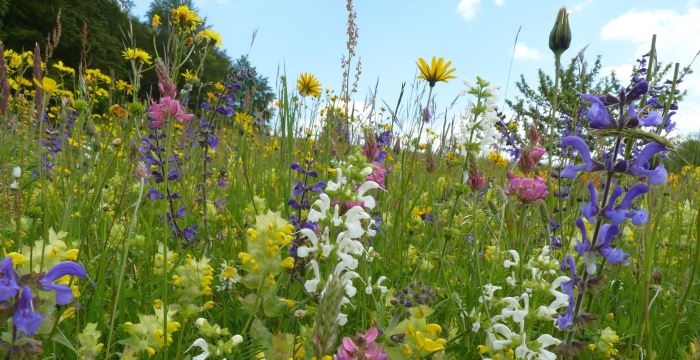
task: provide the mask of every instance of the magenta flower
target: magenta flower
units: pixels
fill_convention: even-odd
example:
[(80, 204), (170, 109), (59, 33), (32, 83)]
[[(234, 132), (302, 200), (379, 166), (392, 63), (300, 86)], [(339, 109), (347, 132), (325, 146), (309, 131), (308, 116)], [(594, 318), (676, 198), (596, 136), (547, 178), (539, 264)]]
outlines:
[(538, 165), (539, 161), (545, 152), (544, 148), (538, 144), (534, 145), (523, 148), (522, 153), (519, 159), (517, 164), (520, 169), (526, 174), (532, 171)]
[(379, 330), (375, 327), (368, 329), (365, 334), (357, 334), (354, 340), (349, 337), (344, 337), (337, 353), (334, 358), (336, 360), (359, 360), (363, 359), (370, 360), (383, 360), (388, 359), (389, 355), (383, 352), (383, 345), (374, 343), (379, 334)]
[(548, 194), (548, 189), (545, 180), (539, 176), (533, 178), (525, 177), (521, 177), (508, 171), (507, 175), (509, 179), (509, 183), (505, 189), (506, 194), (517, 196), (523, 203), (530, 203), (545, 198)]
[(482, 190), (485, 186), (485, 180), (481, 172), (476, 169), (470, 169), (468, 174), (467, 183), (472, 190), (474, 191), (478, 190)]
[(374, 181), (382, 187), (385, 187), (385, 176), (387, 172), (387, 168), (386, 170), (381, 163), (375, 161), (375, 162), (372, 163), (373, 170), (371, 174), (367, 177), (367, 181)]
[(158, 103), (153, 103), (150, 107), (148, 112), (152, 119), (151, 126), (154, 128), (160, 128), (167, 119), (169, 117), (175, 117), (180, 122), (189, 121), (193, 119), (194, 114), (188, 114), (179, 102), (180, 101), (174, 99), (169, 96), (165, 96), (160, 99)]

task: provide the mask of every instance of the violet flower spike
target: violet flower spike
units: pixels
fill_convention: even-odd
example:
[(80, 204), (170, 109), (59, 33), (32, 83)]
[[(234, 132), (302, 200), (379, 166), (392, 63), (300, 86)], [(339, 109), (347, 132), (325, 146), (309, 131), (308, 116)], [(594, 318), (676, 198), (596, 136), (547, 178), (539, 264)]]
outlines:
[(668, 150), (665, 146), (655, 142), (651, 142), (644, 147), (639, 154), (630, 167), (630, 172), (636, 176), (644, 176), (649, 177), (649, 182), (656, 185), (665, 183), (667, 176), (667, 172), (663, 163), (659, 164), (655, 169), (646, 169), (649, 163), (649, 159), (657, 153)]
[(590, 200), (588, 203), (584, 204), (581, 210), (581, 214), (585, 216), (587, 220), (591, 223), (593, 223), (599, 211), (598, 204), (597, 205), (598, 199), (598, 194), (593, 180), (588, 181), (588, 187), (590, 195)]
[(605, 258), (607, 262), (613, 265), (623, 263), (626, 265), (629, 263), (625, 259), (630, 256), (621, 249), (617, 247), (615, 248), (611, 247), (611, 242), (613, 237), (619, 233), (619, 228), (615, 225), (604, 224), (601, 229), (601, 233), (604, 234), (603, 238), (604, 240), (598, 249), (598, 252)]
[(591, 244), (587, 237), (586, 229), (582, 219), (578, 217), (576, 221), (576, 226), (580, 229), (581, 235), (581, 242), (577, 241), (577, 243), (574, 248), (580, 255), (582, 255), (591, 248)]
[(35, 334), (43, 319), (42, 315), (34, 312), (33, 303), (33, 295), (30, 287), (25, 285), (22, 289), (19, 301), (13, 316), (13, 325), (19, 330), (30, 336)]
[(14, 270), (12, 258), (7, 256), (0, 264), (0, 301), (4, 301), (8, 299), (12, 298), (16, 296), (19, 290), (19, 286), (17, 283), (17, 276)]
[(611, 198), (610, 203), (605, 212), (606, 217), (611, 220), (612, 220), (614, 225), (619, 225), (626, 218), (632, 218), (633, 225), (638, 226), (647, 222), (648, 218), (648, 213), (644, 210), (629, 210), (634, 200), (638, 197), (648, 192), (649, 189), (647, 185), (641, 183), (632, 187), (625, 195), (619, 205), (613, 208), (614, 202), (619, 195), (620, 194), (615, 195), (615, 191), (622, 191), (620, 187), (616, 188)]
[(89, 278), (84, 268), (78, 263), (70, 261), (66, 261), (58, 264), (51, 268), (39, 281), (43, 290), (49, 291), (53, 290), (56, 294), (56, 305), (64, 305), (72, 302), (72, 289), (66, 285), (58, 284), (53, 284), (53, 282), (62, 277), (67, 275), (76, 276), (82, 278)]
[(585, 100), (588, 100), (591, 104), (588, 108), (583, 111), (583, 115), (584, 115), (588, 118), (590, 127), (597, 129), (603, 129), (612, 127), (614, 125), (608, 112), (603, 102), (596, 96), (588, 94), (581, 94), (580, 97)]
[(581, 157), (584, 163), (580, 165), (569, 165), (564, 168), (561, 173), (561, 177), (570, 179), (574, 178), (578, 172), (583, 170), (591, 172), (600, 168), (601, 166), (592, 160), (589, 147), (584, 141), (584, 140), (577, 136), (566, 136), (561, 141), (561, 146), (570, 146), (576, 149)]

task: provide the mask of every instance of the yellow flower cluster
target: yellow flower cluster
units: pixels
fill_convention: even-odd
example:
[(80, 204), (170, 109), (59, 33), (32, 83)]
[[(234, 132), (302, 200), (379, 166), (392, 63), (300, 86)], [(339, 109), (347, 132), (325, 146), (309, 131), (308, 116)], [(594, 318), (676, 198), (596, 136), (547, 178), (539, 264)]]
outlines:
[(278, 272), (280, 268), (292, 268), (294, 265), (293, 258), (287, 257), (280, 261), (281, 247), (290, 243), (292, 239), (291, 233), (294, 229), (293, 225), (289, 224), (281, 217), (279, 212), (273, 212), (269, 211), (265, 214), (256, 216), (256, 226), (247, 230), (248, 246), (248, 252), (242, 252), (237, 255), (246, 270), (252, 273), (260, 272), (266, 274)]
[(111, 77), (102, 73), (99, 69), (87, 69), (85, 70), (85, 74), (84, 76), (86, 81), (90, 84), (97, 84), (100, 82), (108, 84), (110, 84), (112, 81)]
[(171, 10), (171, 18), (174, 25), (182, 31), (182, 30), (191, 32), (195, 30), (198, 25), (203, 23), (201, 17), (194, 11), (185, 5), (182, 5), (178, 7)]
[(447, 340), (438, 335), (443, 331), (440, 325), (427, 322), (427, 317), (432, 313), (432, 309), (424, 305), (410, 309), (411, 316), (397, 325), (390, 335), (403, 335), (403, 340), (397, 349), (387, 349), (401, 354), (403, 358), (425, 358), (438, 352), (444, 351)]
[(421, 207), (417, 206), (412, 209), (411, 215), (415, 217), (419, 217), (422, 219), (433, 211), (431, 206), (429, 206)]
[(72, 76), (75, 74), (75, 70), (72, 68), (64, 65), (62, 61), (58, 61), (57, 63), (52, 65), (52, 67), (62, 73), (64, 73), (68, 74)]
[[(27, 273), (32, 271), (37, 272), (45, 271), (51, 268), (55, 265), (63, 261), (76, 261), (79, 254), (79, 250), (75, 248), (69, 248), (65, 241), (68, 233), (64, 231), (55, 232), (52, 228), (49, 231), (48, 243), (43, 240), (36, 241), (33, 247), (33, 251), (30, 251), (30, 246), (24, 246), (21, 252), (24, 254), (31, 254), (31, 261), (18, 253), (11, 253), (7, 255), (13, 257), (13, 260), (16, 265), (21, 265), (23, 272)], [(29, 267), (30, 261), (32, 265), (31, 270)]]
[(490, 152), (487, 159), (493, 162), (500, 167), (506, 167), (508, 164), (508, 160), (499, 153), (497, 152)]
[(179, 330), (181, 326), (179, 322), (174, 321), (173, 317), (177, 312), (173, 310), (168, 311), (167, 318), (167, 334), (164, 333), (164, 311), (154, 308), (155, 315), (139, 315), (139, 323), (126, 322), (121, 327), (130, 337), (122, 342), (137, 354), (145, 351), (149, 356), (153, 356), (159, 350), (168, 345), (172, 344), (173, 340), (172, 334)]
[[(167, 250), (164, 255), (163, 244), (160, 244), (158, 251), (154, 257), (153, 261), (154, 263), (154, 274), (158, 275), (163, 273), (164, 261), (165, 261), (166, 270), (167, 272), (171, 271), (173, 267), (175, 262), (178, 258), (178, 254), (170, 250)], [(167, 256), (167, 259), (164, 259), (164, 256)]]
[(597, 342), (589, 344), (588, 347), (591, 351), (596, 350), (602, 353), (608, 357), (613, 357), (617, 355), (619, 351), (615, 348), (615, 344), (619, 343), (620, 339), (614, 330), (609, 327), (602, 330)]
[(209, 264), (209, 259), (203, 257), (199, 260), (194, 259), (191, 255), (187, 254), (184, 259), (183, 264), (179, 266), (175, 269), (175, 273), (172, 277), (173, 284), (180, 290), (180, 300), (191, 301), (200, 296), (207, 296), (212, 294), (211, 284), (213, 280), (213, 269)]

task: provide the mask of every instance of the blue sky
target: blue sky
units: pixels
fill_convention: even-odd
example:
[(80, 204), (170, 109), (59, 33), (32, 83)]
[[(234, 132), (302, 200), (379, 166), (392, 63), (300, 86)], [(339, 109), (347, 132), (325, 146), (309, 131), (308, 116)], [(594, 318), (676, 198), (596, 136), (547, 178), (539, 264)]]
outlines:
[[(653, 32), (658, 35), (658, 48), (661, 61), (677, 61), (686, 66), (700, 48), (700, 8), (696, 2), (679, 0), (663, 1), (642, 0), (638, 1), (575, 0), (566, 2), (537, 0), (526, 1), (518, 0), (355, 0), (359, 38), (357, 52), (362, 60), (362, 73), (357, 100), (362, 100), (369, 89), (379, 80), (379, 97), (394, 105), (402, 82), (411, 83), (416, 72), (415, 61), (420, 57), (429, 58), (434, 55), (452, 60), (458, 79), (436, 86), (438, 104), (445, 106), (464, 88), (461, 80), (473, 81), (477, 75), (502, 86), (501, 96), (505, 88), (517, 28), (522, 25), (516, 52), (507, 97), (512, 98), (516, 91), (512, 83), (522, 74), (532, 80), (539, 67), (551, 73), (553, 59), (547, 45), (548, 35), (558, 8), (563, 5), (569, 9), (573, 38), (571, 48), (563, 56), (567, 60), (588, 44), (587, 55), (590, 59), (602, 54), (605, 71), (615, 70), (623, 75), (628, 74), (635, 59), (647, 51)], [(341, 81), (340, 59), (345, 50), (347, 13), (344, 0), (194, 0), (199, 12), (222, 35), (227, 53), (234, 58), (247, 53), (259, 72), (274, 80), (278, 71), (286, 72), (290, 79), (295, 79), (300, 72), (313, 72), (327, 88), (339, 89)], [(700, 74), (689, 75), (684, 84), (690, 93), (676, 118), (683, 131), (700, 132), (700, 119), (694, 114), (700, 114)], [(148, 8), (149, 0), (137, 0), (132, 13), (142, 17)], [(250, 48), (251, 35), (256, 28), (258, 32), (254, 45)], [(466, 99), (461, 99), (459, 107), (466, 106)]]

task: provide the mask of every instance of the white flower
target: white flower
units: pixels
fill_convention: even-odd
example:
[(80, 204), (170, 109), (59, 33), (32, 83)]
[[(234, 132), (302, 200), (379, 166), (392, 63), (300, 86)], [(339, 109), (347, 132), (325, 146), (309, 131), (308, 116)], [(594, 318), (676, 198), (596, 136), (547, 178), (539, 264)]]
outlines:
[(20, 167), (18, 166), (14, 167), (13, 166), (12, 172), (13, 173), (11, 173), (13, 177), (18, 178), (20, 177), (22, 172)]
[(503, 264), (504, 268), (509, 268), (519, 264), (520, 258), (518, 252), (515, 250), (508, 250), (507, 252), (511, 254), (513, 261), (507, 260), (509, 259), (504, 260)]
[(339, 313), (337, 317), (337, 321), (338, 325), (343, 326), (347, 323), (348, 319), (347, 315), (342, 313)]
[(387, 279), (386, 276), (380, 276), (376, 283), (376, 287), (380, 290), (380, 293), (385, 294), (386, 294), (388, 290), (386, 286), (381, 285), (381, 283)]
[(192, 358), (192, 360), (204, 360), (208, 358), (209, 357), (209, 353), (208, 344), (205, 339), (201, 338), (197, 338), (193, 343), (185, 352), (186, 352), (190, 351), (193, 347), (197, 347), (201, 349), (202, 353)]
[(373, 277), (369, 276), (368, 280), (366, 283), (367, 285), (365, 289), (365, 293), (369, 295), (371, 295), (373, 292), (372, 282), (372, 278)]
[(299, 233), (304, 236), (310, 241), (312, 245), (311, 247), (303, 246), (299, 246), (297, 249), (297, 256), (302, 258), (306, 257), (310, 254), (318, 250), (318, 239), (315, 233), (310, 229), (306, 228), (302, 228)]
[(502, 289), (502, 287), (493, 285), (491, 284), (487, 284), (483, 286), (482, 287), (483, 291), (483, 295), (479, 297), (479, 302), (489, 301), (493, 300), (494, 293), (497, 289), (498, 290)]
[(357, 189), (357, 199), (363, 202), (364, 206), (370, 209), (374, 208), (376, 204), (374, 197), (370, 195), (364, 196), (365, 192), (369, 190), (380, 188), (379, 184), (373, 181), (368, 181), (363, 184)]
[(337, 190), (343, 185), (347, 184), (347, 178), (343, 176), (342, 170), (339, 168), (336, 169), (337, 175), (337, 182), (331, 181), (327, 181), (326, 191), (330, 191), (333, 192)]
[(330, 198), (327, 194), (323, 193), (319, 195), (319, 199), (314, 202), (312, 206), (318, 207), (319, 210), (314, 209), (310, 209), (307, 217), (308, 221), (313, 222), (317, 222), (326, 218), (326, 214), (330, 208), (331, 204)]
[(307, 292), (311, 293), (315, 292), (321, 280), (320, 277), (319, 267), (317, 262), (315, 261), (317, 260), (312, 260), (308, 263), (312, 268), (314, 274), (314, 278), (306, 281), (304, 285), (305, 288)]
[(19, 188), (19, 183), (16, 181), (14, 181), (9, 185), (10, 189), (14, 190), (18, 190)]
[(235, 347), (243, 342), (243, 338), (241, 335), (237, 334), (236, 333), (231, 339), (234, 345)]

